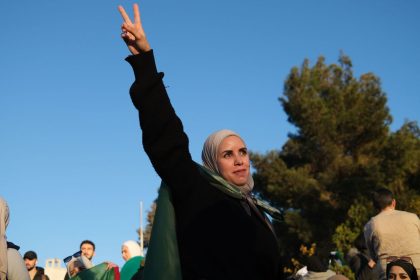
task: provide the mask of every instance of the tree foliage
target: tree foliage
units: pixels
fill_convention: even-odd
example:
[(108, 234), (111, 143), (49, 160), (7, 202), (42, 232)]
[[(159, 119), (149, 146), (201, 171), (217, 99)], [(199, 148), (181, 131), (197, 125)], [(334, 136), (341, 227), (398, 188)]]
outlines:
[[(147, 224), (145, 229), (143, 232), (143, 238), (144, 246), (146, 249), (149, 245), (151, 234), (154, 218), (157, 204), (156, 203), (156, 199), (152, 204), (147, 214)], [(139, 237), (139, 241), (141, 239), (140, 236), (140, 229), (137, 229), (137, 233)]]
[(296, 132), (288, 134), (288, 139), (281, 149), (264, 154), (252, 153), (251, 157), (255, 171), (254, 176), (258, 193), (284, 212), (284, 221), (275, 223), (282, 254), (286, 261), (298, 256), (300, 245), (305, 244), (317, 243), (317, 250), (339, 249), (343, 251), (348, 250), (368, 219), (374, 214), (370, 199), (371, 192), (378, 187), (387, 187), (395, 193), (401, 209), (420, 213), (420, 130), (416, 122), (406, 122), (397, 132), (390, 132), (390, 126), (392, 119), (387, 104), (387, 98), (381, 87), (380, 79), (372, 73), (361, 74), (358, 78), (354, 76), (350, 58), (341, 53), (337, 64), (327, 65), (321, 56), (311, 68), (308, 60), (304, 61), (301, 67), (293, 67), (285, 83), (283, 95), (279, 100), (288, 116), (288, 121), (296, 127)]

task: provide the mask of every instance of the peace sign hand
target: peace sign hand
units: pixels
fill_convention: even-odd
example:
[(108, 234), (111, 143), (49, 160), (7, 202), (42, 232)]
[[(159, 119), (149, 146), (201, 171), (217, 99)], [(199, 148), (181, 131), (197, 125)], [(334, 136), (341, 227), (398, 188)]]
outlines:
[(134, 3), (133, 7), (134, 15), (134, 24), (130, 19), (125, 10), (121, 5), (118, 8), (124, 20), (124, 22), (121, 27), (122, 31), (121, 36), (131, 53), (134, 55), (138, 54), (142, 52), (146, 52), (151, 49), (142, 26), (140, 18), (140, 14), (138, 5)]

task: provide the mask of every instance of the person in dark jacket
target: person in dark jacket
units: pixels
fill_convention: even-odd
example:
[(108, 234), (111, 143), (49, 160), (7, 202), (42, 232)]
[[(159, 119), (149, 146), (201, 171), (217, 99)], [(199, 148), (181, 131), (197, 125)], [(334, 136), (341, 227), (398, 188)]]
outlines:
[(23, 259), (24, 259), (26, 267), (32, 280), (43, 280), (44, 270), (42, 267), (37, 266), (37, 254), (33, 251), (27, 251), (24, 255)]
[(354, 244), (355, 247), (350, 250), (347, 256), (347, 261), (350, 267), (355, 274), (355, 280), (376, 280), (380, 278), (380, 270), (370, 256), (370, 254), (366, 244), (363, 232), (355, 239)]
[[(182, 123), (171, 104), (162, 80), (164, 74), (157, 72), (153, 52), (143, 30), (137, 5), (134, 4), (134, 23), (120, 5), (119, 9), (124, 19), (121, 35), (132, 55), (126, 59), (133, 68), (135, 80), (130, 90), (132, 100), (139, 113), (140, 125), (142, 130), (143, 146), (154, 168), (164, 182), (169, 186), (175, 213), (177, 238), (182, 275), (183, 280), (194, 279), (222, 279), (263, 280), (280, 279), (281, 272), (280, 255), (276, 237), (269, 221), (261, 210), (259, 202), (251, 195), (253, 182), (250, 172), (250, 161), (245, 143), (239, 135), (229, 130), (221, 130), (210, 135), (204, 146), (202, 156), (204, 167), (199, 165), (192, 160), (189, 150), (188, 138), (183, 129)], [(241, 194), (240, 198), (232, 196), (235, 191)], [(209, 174), (216, 179), (212, 181), (204, 174)]]

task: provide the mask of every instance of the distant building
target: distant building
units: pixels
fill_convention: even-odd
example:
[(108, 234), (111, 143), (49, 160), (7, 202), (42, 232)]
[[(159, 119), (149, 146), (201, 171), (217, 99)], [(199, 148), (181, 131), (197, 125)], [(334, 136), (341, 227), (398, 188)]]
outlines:
[(50, 259), (47, 259), (46, 262), (45, 269), (45, 273), (49, 278), (51, 280), (63, 280), (67, 271), (67, 269), (66, 268), (61, 266), (61, 260), (58, 258), (54, 258)]

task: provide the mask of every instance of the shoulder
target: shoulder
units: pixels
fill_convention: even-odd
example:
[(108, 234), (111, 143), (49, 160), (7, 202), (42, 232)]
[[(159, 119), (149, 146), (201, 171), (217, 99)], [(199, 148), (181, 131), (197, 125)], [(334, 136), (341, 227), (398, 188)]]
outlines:
[(368, 231), (372, 230), (374, 222), (374, 217), (373, 217), (365, 224), (364, 229), (365, 232)]
[(36, 266), (38, 267), (36, 267), (37, 273), (37, 274), (41, 274), (40, 275), (44, 274), (44, 268)]
[(11, 280), (29, 280), (30, 278), (24, 262), (22, 257), (19, 252), (15, 249), (10, 247), (7, 251), (8, 265), (8, 279)]
[(397, 215), (405, 218), (415, 220), (413, 221), (418, 221), (419, 219), (418, 215), (414, 213), (408, 212), (407, 211), (395, 210), (395, 215)]
[(18, 252), (16, 248), (11, 247), (7, 249), (7, 256), (10, 263), (10, 260), (14, 261), (17, 260), (22, 260), (22, 264), (23, 262), (23, 261), (22, 257), (19, 252)]

